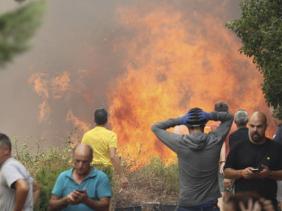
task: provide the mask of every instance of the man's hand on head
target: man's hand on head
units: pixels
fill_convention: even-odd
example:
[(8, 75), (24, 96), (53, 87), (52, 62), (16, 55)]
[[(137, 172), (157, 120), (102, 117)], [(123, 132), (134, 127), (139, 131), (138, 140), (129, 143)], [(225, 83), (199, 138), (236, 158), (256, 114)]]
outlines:
[(211, 113), (210, 113), (203, 111), (202, 112), (201, 111), (199, 115), (200, 119), (198, 120), (203, 121), (207, 121), (211, 119)]

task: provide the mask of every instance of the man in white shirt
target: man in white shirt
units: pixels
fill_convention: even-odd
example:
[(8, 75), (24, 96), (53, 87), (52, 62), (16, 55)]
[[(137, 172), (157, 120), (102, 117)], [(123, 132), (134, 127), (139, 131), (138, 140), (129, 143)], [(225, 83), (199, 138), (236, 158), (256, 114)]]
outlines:
[(0, 210), (7, 211), (33, 211), (33, 180), (26, 168), (18, 161), (11, 156), (11, 152), (12, 146), (9, 137), (4, 134), (0, 133)]

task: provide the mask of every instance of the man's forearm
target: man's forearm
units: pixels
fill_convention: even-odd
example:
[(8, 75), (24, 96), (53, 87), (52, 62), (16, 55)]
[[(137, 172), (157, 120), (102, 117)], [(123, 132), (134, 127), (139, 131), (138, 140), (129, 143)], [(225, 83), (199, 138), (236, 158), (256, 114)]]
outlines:
[(16, 180), (15, 187), (16, 191), (15, 192), (15, 207), (14, 211), (22, 211), (23, 208), (28, 195), (29, 188), (28, 183), (24, 180), (18, 180), (17, 182)]
[(115, 173), (119, 175), (119, 176), (123, 176), (124, 174), (122, 167), (120, 157), (119, 159), (118, 155), (116, 151), (116, 148), (110, 148), (110, 158), (113, 165), (113, 166)]
[(276, 180), (282, 180), (282, 170), (270, 170), (269, 178)]
[(219, 121), (223, 122), (226, 121), (233, 121), (233, 115), (229, 114), (231, 113), (225, 112), (210, 112), (210, 119), (208, 120)]
[(88, 197), (87, 197), (83, 203), (85, 204), (92, 209), (97, 209), (104, 210), (104, 211), (109, 209), (110, 200), (108, 198), (104, 198), (99, 200), (95, 200)]
[(57, 199), (51, 198), (50, 202), (49, 203), (48, 210), (53, 211), (62, 209), (66, 207), (67, 205), (68, 207), (68, 202), (67, 197), (62, 197), (64, 198)]
[(114, 168), (115, 173), (120, 176), (123, 176), (124, 175), (120, 160), (117, 156), (116, 154), (115, 156), (111, 158), (112, 163)]
[(154, 124), (152, 127), (152, 129), (154, 132), (159, 129), (165, 130), (169, 128), (173, 127), (177, 125), (181, 125), (182, 124), (181, 122), (181, 118), (172, 118), (165, 121), (162, 121)]
[(224, 170), (224, 178), (231, 179), (238, 179), (242, 177), (242, 170), (236, 170), (231, 168), (227, 168), (225, 169)]

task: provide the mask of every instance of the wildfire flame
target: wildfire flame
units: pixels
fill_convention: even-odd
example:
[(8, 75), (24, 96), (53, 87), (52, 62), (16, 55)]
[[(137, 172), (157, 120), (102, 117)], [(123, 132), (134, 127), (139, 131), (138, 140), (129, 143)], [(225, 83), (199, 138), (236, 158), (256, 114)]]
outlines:
[(32, 77), (29, 78), (29, 82), (33, 87), (34, 91), (42, 98), (42, 102), (40, 103), (38, 107), (39, 107), (38, 118), (39, 122), (41, 122), (47, 119), (49, 115), (50, 111), (50, 107), (48, 103), (49, 94), (47, 82), (44, 78), (45, 76), (45, 74), (41, 73), (36, 73), (30, 76)]
[(156, 140), (150, 129), (152, 123), (166, 118), (180, 116), (187, 112), (188, 108), (199, 106), (206, 110), (211, 111), (215, 102), (223, 99), (229, 103), (232, 111), (242, 107), (250, 112), (265, 107), (263, 96), (260, 89), (261, 77), (253, 64), (244, 55), (240, 55), (238, 51), (240, 44), (218, 19), (212, 16), (194, 13), (188, 19), (179, 12), (164, 6), (164, 8), (154, 8), (146, 12), (135, 8), (126, 8), (120, 9), (120, 19), (125, 28), (134, 32), (132, 39), (123, 41), (118, 47), (127, 49), (127, 57), (125, 61), (126, 71), (118, 79), (109, 96), (111, 120), (111, 124), (118, 135), (120, 151), (125, 156), (137, 160), (141, 166), (153, 156), (158, 155), (169, 162), (175, 159), (174, 154)]
[(65, 72), (62, 73), (57, 75), (53, 78), (49, 79), (47, 74), (45, 73), (35, 73), (30, 76), (29, 81), (29, 82), (32, 86), (35, 92), (41, 97), (42, 101), (39, 105), (39, 107), (38, 118), (39, 122), (46, 121), (49, 117), (51, 110), (51, 108), (49, 104), (49, 98), (56, 99), (56, 100), (61, 99), (70, 88), (70, 78), (69, 73), (65, 71)]
[[(223, 100), (229, 103), (232, 113), (241, 107), (251, 113), (256, 110), (268, 111), (260, 87), (262, 79), (251, 60), (239, 54), (240, 43), (231, 32), (225, 28), (223, 21), (211, 14), (195, 12), (185, 13), (173, 7), (163, 4), (157, 7), (138, 8), (133, 6), (118, 8), (118, 19), (125, 32), (129, 32), (123, 38), (117, 39), (113, 48), (116, 52), (122, 51), (125, 55), (122, 61), (124, 69), (123, 73), (111, 83), (110, 90), (107, 94), (111, 127), (118, 134), (119, 152), (128, 160), (134, 161), (136, 166), (142, 165), (149, 161), (153, 156), (159, 156), (167, 162), (175, 161), (175, 155), (158, 141), (150, 130), (151, 123), (171, 117), (182, 116), (189, 108), (197, 106), (211, 112), (216, 101)], [(73, 77), (76, 81), (71, 80), (70, 75), (66, 72), (49, 79), (46, 74), (36, 74), (31, 76), (30, 81), (35, 91), (42, 99), (39, 115), (39, 121), (46, 120), (51, 110), (47, 101), (60, 99), (67, 94), (80, 93), (85, 104), (92, 105), (93, 87), (87, 87), (90, 78), (95, 76), (89, 71), (81, 71), (78, 77)], [(80, 130), (85, 132), (91, 125), (83, 120), (80, 116), (72, 112), (71, 108), (67, 108), (66, 120)], [(184, 129), (177, 127), (173, 131), (179, 133)], [(75, 138), (74, 142), (78, 142), (82, 134)], [(75, 82), (77, 86), (70, 85)]]

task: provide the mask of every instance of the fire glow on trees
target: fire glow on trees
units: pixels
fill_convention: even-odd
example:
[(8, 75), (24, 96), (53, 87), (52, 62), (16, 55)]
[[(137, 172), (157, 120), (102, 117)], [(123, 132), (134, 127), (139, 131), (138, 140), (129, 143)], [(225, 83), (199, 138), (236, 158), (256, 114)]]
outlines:
[[(118, 134), (119, 142), (119, 151), (124, 158), (134, 161), (136, 165), (141, 165), (147, 162), (154, 156), (159, 156), (168, 162), (175, 160), (175, 155), (156, 140), (150, 129), (151, 124), (159, 120), (185, 114), (190, 107), (198, 106), (209, 111), (213, 110), (214, 103), (219, 100), (224, 100), (230, 104), (230, 110), (234, 111), (239, 108), (243, 108), (250, 112), (258, 109), (268, 111), (260, 88), (261, 77), (249, 59), (239, 53), (240, 44), (233, 34), (224, 27), (223, 21), (211, 14), (194, 12), (188, 15), (171, 6), (163, 5), (158, 7), (152, 7), (140, 9), (140, 7), (122, 7), (118, 9), (118, 17), (120, 25), (128, 34), (117, 40), (112, 49), (118, 51), (123, 51), (125, 55), (122, 61), (123, 70), (119, 77), (110, 83), (112, 85), (101, 95), (107, 95), (111, 127)], [(36, 92), (42, 98), (42, 105), (47, 105), (51, 95), (53, 99), (58, 100), (64, 95), (69, 95), (80, 90), (72, 83), (81, 84), (86, 77), (77, 77), (66, 73), (44, 82), (43, 78), (32, 76), (31, 80)], [(71, 107), (66, 113), (66, 119), (85, 132), (91, 125), (72, 112)], [(39, 111), (39, 120), (46, 120), (45, 112)], [(81, 91), (80, 95), (89, 96), (85, 92)], [(96, 92), (90, 88), (87, 92)], [(87, 78), (92, 75), (87, 71)]]

